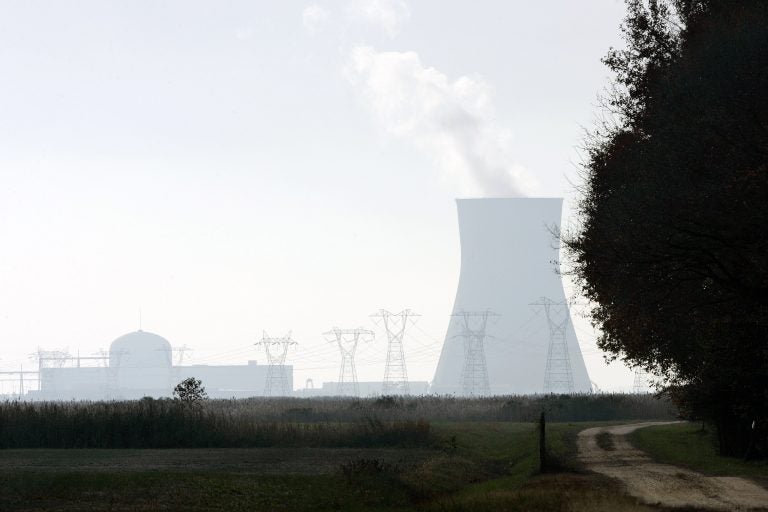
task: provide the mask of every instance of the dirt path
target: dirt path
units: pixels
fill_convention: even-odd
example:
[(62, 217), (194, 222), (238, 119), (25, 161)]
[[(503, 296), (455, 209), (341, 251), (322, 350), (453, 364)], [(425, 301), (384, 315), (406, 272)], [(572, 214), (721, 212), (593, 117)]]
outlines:
[[(667, 424), (673, 422), (648, 422), (635, 424), (587, 429), (578, 434), (578, 450), (580, 459), (588, 469), (621, 480), (629, 494), (649, 504), (670, 507), (691, 507), (699, 509), (724, 510), (768, 510), (768, 491), (745, 479), (737, 477), (708, 477), (696, 472), (676, 466), (655, 463), (643, 452), (633, 447), (625, 436), (641, 427)], [(598, 435), (604, 432), (611, 434), (607, 444), (612, 444), (612, 450), (602, 449), (598, 444)]]

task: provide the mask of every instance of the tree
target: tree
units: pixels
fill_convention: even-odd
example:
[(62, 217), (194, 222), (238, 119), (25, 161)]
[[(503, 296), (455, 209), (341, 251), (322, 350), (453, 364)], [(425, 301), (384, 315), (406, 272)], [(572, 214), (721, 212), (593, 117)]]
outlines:
[(768, 3), (764, 0), (627, 0), (628, 12), (623, 28), (628, 47), (621, 50), (611, 49), (604, 61), (616, 75), (615, 85), (606, 102), (613, 121), (596, 130), (588, 142), (584, 186), (579, 206), (580, 227), (565, 237), (573, 273), (584, 294), (596, 304), (591, 317), (603, 333), (597, 344), (612, 356), (655, 373), (688, 416), (709, 420), (716, 426), (721, 453), (744, 455), (752, 441), (751, 453), (768, 454), (768, 160)]
[(174, 399), (186, 403), (190, 403), (195, 404), (208, 399), (208, 397), (201, 380), (190, 377), (180, 382), (174, 389), (173, 394)]

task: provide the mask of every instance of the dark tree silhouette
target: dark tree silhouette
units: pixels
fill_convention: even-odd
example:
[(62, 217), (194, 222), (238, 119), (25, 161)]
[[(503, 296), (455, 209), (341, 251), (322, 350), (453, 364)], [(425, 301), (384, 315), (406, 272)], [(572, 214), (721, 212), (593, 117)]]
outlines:
[(174, 389), (173, 394), (174, 399), (187, 403), (197, 403), (207, 399), (208, 397), (204, 387), (202, 385), (202, 381), (193, 377), (190, 377), (180, 382)]
[(768, 204), (768, 3), (764, 0), (627, 0), (628, 13), (623, 26), (627, 47), (621, 50), (611, 49), (604, 61), (616, 75), (615, 86), (605, 101), (611, 119), (593, 132), (587, 144), (586, 181), (579, 207), (581, 226), (563, 238), (570, 253), (571, 270), (587, 297), (597, 304), (591, 315), (604, 334), (597, 344), (612, 356), (643, 367), (660, 377), (671, 395), (692, 418), (706, 419), (716, 425), (721, 453), (737, 455), (768, 453)]

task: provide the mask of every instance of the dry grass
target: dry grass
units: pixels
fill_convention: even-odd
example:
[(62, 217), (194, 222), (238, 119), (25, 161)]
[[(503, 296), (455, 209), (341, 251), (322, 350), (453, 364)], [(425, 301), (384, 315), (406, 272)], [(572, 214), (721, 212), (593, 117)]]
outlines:
[(11, 402), (0, 405), (0, 448), (174, 448), (249, 447), (342, 447), (427, 446), (431, 443), (430, 424), (423, 420), (392, 420), (366, 416), (351, 421), (299, 422), (287, 419), (280, 421), (266, 421), (251, 414), (243, 414), (243, 409), (233, 405), (231, 410), (217, 405), (193, 407), (178, 401), (143, 399), (139, 401), (78, 403), (39, 403)]
[(597, 475), (567, 474), (545, 475), (535, 477), (519, 488), (499, 489), (478, 493), (464, 493), (460, 496), (448, 497), (429, 506), (430, 510), (450, 512), (465, 512), (485, 510), (503, 511), (591, 512), (644, 512), (658, 509), (640, 503), (635, 499), (625, 495), (619, 485), (612, 480)]

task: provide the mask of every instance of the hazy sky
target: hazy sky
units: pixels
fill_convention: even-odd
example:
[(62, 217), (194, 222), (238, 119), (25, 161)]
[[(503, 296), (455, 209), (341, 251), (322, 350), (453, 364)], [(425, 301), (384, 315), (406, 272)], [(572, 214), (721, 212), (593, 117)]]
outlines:
[[(454, 197), (529, 195), (572, 197), (583, 130), (595, 121), (597, 94), (607, 85), (609, 74), (599, 61), (610, 46), (620, 45), (619, 27), (624, 7), (619, 0), (510, 1), (366, 0), (257, 2), (0, 0), (0, 367), (34, 366), (27, 354), (39, 347), (93, 353), (124, 333), (136, 329), (141, 307), (144, 328), (195, 350), (188, 362), (239, 363), (265, 357), (252, 346), (263, 330), (277, 336), (291, 329), (300, 346), (288, 358), (296, 367), (295, 386), (337, 378), (339, 354), (320, 334), (333, 326), (373, 328), (368, 315), (380, 308), (415, 310), (422, 315), (405, 343), (411, 379), (431, 380), (453, 301), (460, 264)], [(618, 365), (605, 366), (586, 321), (577, 328), (591, 378), (605, 389), (630, 389), (632, 374)], [(381, 380), (386, 343), (379, 330), (376, 341), (359, 348), (359, 380)]]

